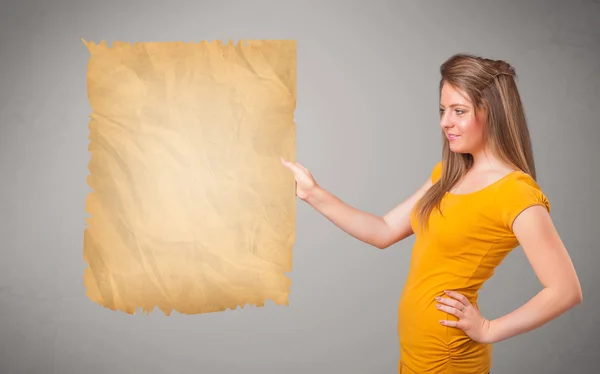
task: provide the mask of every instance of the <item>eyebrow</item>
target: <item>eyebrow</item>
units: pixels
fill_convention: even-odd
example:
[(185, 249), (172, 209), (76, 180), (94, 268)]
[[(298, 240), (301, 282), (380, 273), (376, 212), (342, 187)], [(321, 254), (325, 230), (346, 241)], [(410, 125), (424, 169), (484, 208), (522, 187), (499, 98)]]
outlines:
[[(451, 108), (460, 106), (464, 107), (468, 107), (468, 105), (464, 104), (451, 104), (449, 107)], [(440, 107), (443, 107), (442, 103), (441, 105), (440, 103)]]

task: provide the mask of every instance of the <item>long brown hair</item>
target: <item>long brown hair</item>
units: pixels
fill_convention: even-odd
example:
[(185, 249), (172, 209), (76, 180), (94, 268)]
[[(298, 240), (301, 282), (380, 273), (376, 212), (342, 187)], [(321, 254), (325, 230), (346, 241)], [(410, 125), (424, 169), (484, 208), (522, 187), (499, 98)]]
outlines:
[[(440, 101), (443, 84), (448, 84), (467, 95), (473, 107), (475, 116), (479, 110), (484, 111), (484, 138), (493, 153), (503, 161), (528, 174), (535, 180), (536, 174), (530, 136), (519, 92), (515, 81), (516, 75), (514, 68), (504, 60), (494, 60), (463, 53), (452, 56), (440, 66), (441, 77), (439, 87)], [(439, 210), (441, 199), (473, 165), (473, 155), (451, 152), (448, 140), (442, 131), (443, 140), (442, 157), (442, 171), (439, 181), (433, 185), (417, 203), (416, 209), (421, 225), (427, 227), (428, 218), (434, 207)]]

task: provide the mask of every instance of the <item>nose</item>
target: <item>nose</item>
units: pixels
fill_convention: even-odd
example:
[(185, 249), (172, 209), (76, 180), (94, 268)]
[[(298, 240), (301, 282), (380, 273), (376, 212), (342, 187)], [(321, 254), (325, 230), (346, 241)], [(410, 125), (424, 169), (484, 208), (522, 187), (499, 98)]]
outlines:
[(448, 112), (445, 112), (441, 114), (440, 119), (440, 124), (441, 128), (445, 130), (448, 128), (452, 127), (451, 119), (449, 117), (447, 113)]

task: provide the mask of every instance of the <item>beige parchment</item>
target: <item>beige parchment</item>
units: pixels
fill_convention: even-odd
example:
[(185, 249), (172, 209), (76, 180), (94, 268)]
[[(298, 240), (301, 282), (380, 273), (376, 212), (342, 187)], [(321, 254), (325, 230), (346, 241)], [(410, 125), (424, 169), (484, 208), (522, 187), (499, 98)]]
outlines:
[(83, 274), (86, 293), (91, 300), (107, 308), (132, 314), (140, 310), (146, 313), (158, 308), (168, 315), (175, 311), (186, 314), (196, 314), (242, 308), (246, 305), (263, 306), (268, 299), (279, 305), (288, 305), (293, 245), (295, 241), (295, 184), (293, 176), (280, 162), (280, 157), (295, 160), (296, 41), (250, 40), (224, 44), (220, 41), (135, 43), (115, 42), (110, 47), (103, 41), (97, 44), (83, 40), (90, 54), (87, 73), (88, 98), (92, 108), (89, 125), (89, 150), (91, 156), (87, 181), (92, 190), (86, 198), (87, 225), (84, 234), (84, 258), (88, 266)]

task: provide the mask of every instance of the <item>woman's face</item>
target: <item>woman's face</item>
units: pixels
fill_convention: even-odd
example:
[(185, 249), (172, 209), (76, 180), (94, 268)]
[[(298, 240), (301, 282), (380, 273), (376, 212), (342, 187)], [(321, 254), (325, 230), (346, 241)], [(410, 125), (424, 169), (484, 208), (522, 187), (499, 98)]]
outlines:
[(448, 140), (450, 149), (454, 152), (461, 153), (469, 153), (474, 154), (484, 149), (484, 124), (483, 111), (480, 109), (475, 117), (473, 107), (467, 96), (446, 83), (442, 87), (440, 102), (440, 124), (444, 133)]

